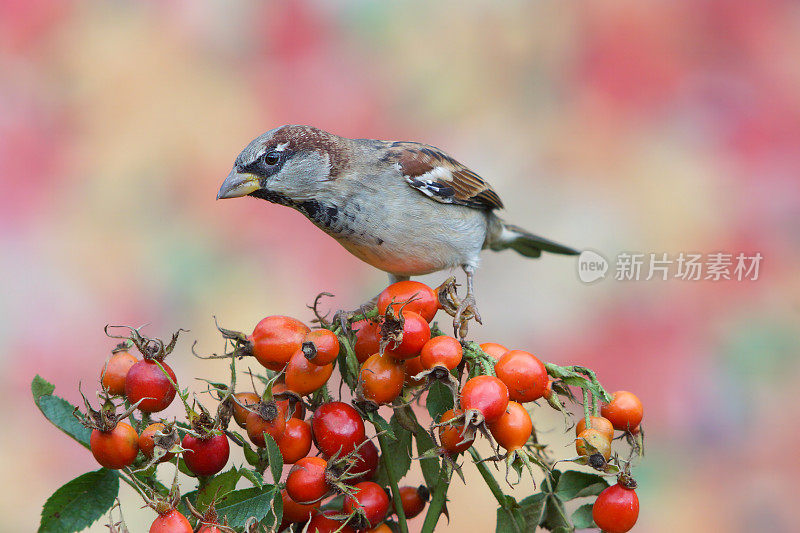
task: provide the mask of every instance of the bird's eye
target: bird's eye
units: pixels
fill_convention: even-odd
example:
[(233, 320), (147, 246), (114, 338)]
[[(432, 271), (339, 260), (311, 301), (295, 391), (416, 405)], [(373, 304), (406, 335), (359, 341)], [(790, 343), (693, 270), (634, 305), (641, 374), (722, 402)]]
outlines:
[(264, 157), (264, 161), (267, 166), (274, 166), (278, 164), (280, 160), (280, 154), (275, 151), (269, 151)]

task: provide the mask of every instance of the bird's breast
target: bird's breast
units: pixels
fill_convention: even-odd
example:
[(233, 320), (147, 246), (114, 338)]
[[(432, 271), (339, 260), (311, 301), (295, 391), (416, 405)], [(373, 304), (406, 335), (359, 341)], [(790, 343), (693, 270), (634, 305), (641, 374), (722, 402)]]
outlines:
[[(318, 227), (334, 238), (356, 257), (375, 267), (390, 273), (400, 275), (420, 275), (476, 261), (485, 238), (486, 226), (485, 216), (481, 212), (458, 206), (435, 205), (431, 213), (421, 213), (412, 206), (389, 202), (362, 201), (358, 198), (352, 198), (348, 201), (336, 204), (322, 200), (311, 200), (300, 202), (293, 206)], [(421, 206), (428, 207), (429, 200), (425, 199)]]

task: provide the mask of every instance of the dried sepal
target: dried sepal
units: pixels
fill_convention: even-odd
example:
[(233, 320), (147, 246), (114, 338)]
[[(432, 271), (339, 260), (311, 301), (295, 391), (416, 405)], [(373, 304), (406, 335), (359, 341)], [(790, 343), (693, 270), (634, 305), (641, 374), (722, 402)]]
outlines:
[(139, 404), (147, 398), (143, 398), (127, 408), (122, 413), (118, 414), (116, 412), (118, 405), (114, 404), (112, 400), (106, 396), (103, 404), (99, 410), (93, 408), (89, 401), (83, 393), (79, 383), (79, 392), (83, 400), (86, 413), (82, 413), (77, 406), (73, 411), (73, 416), (81, 422), (81, 424), (90, 429), (96, 429), (103, 432), (107, 432), (113, 430), (117, 425), (119, 421), (125, 419), (138, 408)]

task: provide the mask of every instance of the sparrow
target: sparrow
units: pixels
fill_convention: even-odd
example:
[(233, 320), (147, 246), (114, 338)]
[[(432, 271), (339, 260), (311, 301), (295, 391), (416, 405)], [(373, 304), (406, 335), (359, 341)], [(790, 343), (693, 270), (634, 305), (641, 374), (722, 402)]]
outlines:
[(286, 124), (260, 135), (247, 145), (236, 158), (231, 171), (220, 187), (217, 200), (249, 196), (296, 209), (360, 260), (388, 273), (391, 282), (460, 266), (466, 274), (467, 293), (454, 312), (454, 325), (458, 332), (465, 316), (480, 320), (474, 294), (474, 277), (483, 248), (497, 251), (512, 249), (524, 256), (536, 258), (544, 252), (569, 255), (580, 254), (578, 250), (535, 235), (517, 226), (505, 223), (495, 212), (504, 206), (499, 196), (487, 181), (439, 148), (416, 142), (345, 138), (311, 126)]

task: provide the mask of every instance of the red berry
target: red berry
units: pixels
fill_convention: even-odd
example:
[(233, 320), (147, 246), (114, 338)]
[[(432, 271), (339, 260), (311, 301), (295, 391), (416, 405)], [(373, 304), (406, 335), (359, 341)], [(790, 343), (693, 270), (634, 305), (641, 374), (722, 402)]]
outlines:
[(440, 366), (450, 370), (455, 369), (461, 362), (463, 354), (463, 350), (459, 341), (453, 337), (445, 335), (441, 335), (430, 339), (423, 347), (420, 353), (420, 362), (425, 369), (431, 369), (436, 366)]
[(388, 496), (384, 489), (379, 485), (370, 481), (366, 481), (356, 484), (352, 495), (349, 494), (345, 497), (343, 506), (345, 514), (351, 514), (357, 509), (361, 509), (368, 524), (367, 527), (375, 527), (385, 518), (389, 508), (390, 501)]
[(499, 379), (493, 376), (483, 375), (479, 375), (467, 381), (461, 391), (461, 407), (465, 410), (475, 409), (482, 413), (486, 422), (490, 423), (498, 419), (505, 412), (509, 399), (509, 393), (505, 384)]
[(370, 357), (362, 364), (360, 372), (360, 382), (364, 397), (380, 405), (390, 403), (400, 395), (406, 377), (402, 363), (387, 355), (376, 353)]
[(365, 428), (363, 419), (353, 407), (342, 402), (329, 402), (318, 407), (312, 418), (312, 429), (315, 445), (325, 456), (330, 457), (338, 453), (340, 458), (349, 453), (365, 440)]
[(160, 363), (169, 376), (168, 379), (156, 362), (145, 359), (134, 364), (128, 372), (125, 382), (125, 395), (128, 401), (132, 404), (142, 400), (138, 407), (141, 411), (150, 413), (159, 412), (167, 408), (175, 398), (176, 390), (169, 378), (177, 384), (176, 376), (172, 369), (164, 362)]
[(324, 385), (332, 375), (333, 369), (333, 364), (319, 366), (309, 361), (302, 350), (298, 350), (291, 358), (285, 370), (285, 382), (287, 389), (292, 391), (302, 396), (307, 395), (312, 393)]
[(531, 353), (520, 350), (511, 350), (504, 354), (495, 365), (495, 372), (497, 376), (508, 388), (510, 399), (521, 403), (533, 401), (545, 395), (549, 378), (544, 364)]
[(412, 358), (418, 356), (422, 348), (430, 339), (430, 328), (427, 321), (415, 312), (403, 310), (403, 315), (402, 341), (397, 345), (390, 342), (386, 348), (384, 353), (396, 359), (401, 360)]
[(307, 351), (313, 355), (309, 358), (308, 354), (305, 356), (313, 363), (317, 365), (322, 366), (329, 364), (336, 360), (338, 356), (340, 348), (338, 338), (334, 333), (329, 330), (324, 329), (312, 330), (306, 337), (303, 345), (304, 353), (307, 349), (306, 346), (309, 342), (314, 348)]
[[(455, 455), (469, 449), (474, 441), (475, 437), (465, 434), (465, 424), (463, 422), (450, 425), (442, 425), (438, 427), (440, 444), (443, 450), (451, 455)], [(440, 425), (463, 414), (462, 410), (448, 410), (442, 416), (440, 420)]]
[(359, 327), (356, 331), (356, 339), (353, 348), (359, 363), (362, 363), (375, 353), (379, 353), (380, 345), (380, 323), (369, 321)]
[(281, 495), (283, 504), (283, 520), (290, 523), (304, 522), (308, 520), (316, 507), (313, 505), (306, 505), (300, 504), (291, 499), (285, 489), (281, 491)]
[(259, 403), (248, 415), (246, 421), (246, 425), (248, 436), (253, 443), (259, 447), (266, 447), (264, 433), (268, 434), (277, 442), (285, 432), (286, 428), (286, 414), (283, 406), (274, 401), (270, 401), (265, 403)]
[(510, 351), (506, 347), (500, 344), (491, 342), (488, 342), (480, 344), (480, 348), (488, 355), (492, 357), (493, 359), (498, 360), (507, 352)]
[(554, 380), (552, 379), (548, 379), (548, 382), (544, 393), (543, 396), (546, 400), (550, 401), (551, 398), (553, 394), (553, 386)]
[(102, 386), (109, 394), (116, 395), (123, 395), (125, 392), (125, 383), (128, 372), (132, 366), (138, 362), (138, 359), (125, 350), (115, 352), (104, 366), (101, 375), (101, 380)]
[[(439, 307), (438, 297), (434, 290), (421, 282), (407, 280), (394, 283), (382, 291), (378, 297), (377, 307), (380, 314), (384, 315), (390, 305), (396, 316), (402, 307), (403, 313), (407, 311), (419, 313), (426, 322), (431, 322)], [(413, 297), (413, 301), (406, 302)]]
[(617, 391), (612, 396), (612, 400), (609, 404), (603, 403), (601, 406), (601, 414), (612, 423), (614, 428), (623, 431), (636, 428), (640, 423), (643, 417), (643, 407), (642, 403), (637, 396), (630, 392), (626, 391)]
[(307, 533), (354, 533), (357, 531), (348, 524), (343, 525), (343, 521), (332, 518), (331, 517), (342, 513), (335, 511), (329, 510), (323, 512), (314, 514), (308, 525)]
[[(152, 459), (154, 454), (155, 445), (154, 438), (154, 434), (161, 431), (165, 428), (165, 424), (157, 422), (146, 427), (142, 432), (138, 440), (139, 449), (149, 458)], [(168, 452), (161, 457), (160, 462), (167, 461), (174, 457), (174, 453)]]
[[(576, 445), (576, 452), (581, 456), (587, 456), (598, 452), (607, 462), (611, 454), (611, 441), (607, 435), (594, 428), (584, 429), (584, 430), (578, 434), (575, 441)], [(595, 449), (591, 451), (587, 444)]]
[(308, 504), (314, 503), (322, 498), (328, 493), (329, 489), (326, 477), (327, 461), (320, 457), (313, 456), (299, 459), (292, 467), (287, 476), (285, 486), (288, 496), (297, 503)]
[(222, 529), (220, 529), (218, 524), (205, 524), (196, 532), (199, 533), (224, 533)]
[[(284, 411), (289, 412), (290, 399), (278, 399), (282, 393), (289, 391), (289, 390), (284, 382), (275, 382), (272, 387), (272, 393), (278, 403), (283, 405)], [(294, 409), (291, 416), (298, 419), (304, 419), (306, 413), (306, 409), (302, 402), (294, 402)]]
[(624, 533), (632, 529), (637, 522), (639, 511), (639, 500), (634, 490), (626, 488), (619, 483), (603, 490), (597, 498), (593, 506), (592, 514), (595, 523), (606, 533)]
[(403, 509), (407, 519), (413, 518), (419, 515), (424, 509), (430, 495), (427, 487), (423, 485), (418, 487), (404, 486), (399, 488)]
[(252, 392), (242, 392), (234, 395), (235, 400), (233, 404), (233, 417), (236, 422), (242, 429), (246, 429), (246, 420), (251, 411), (247, 408), (254, 408), (260, 403), (261, 399), (258, 395)]
[(221, 471), (227, 463), (230, 451), (228, 439), (226, 435), (214, 435), (202, 439), (187, 433), (183, 438), (181, 446), (186, 450), (183, 453), (183, 458), (189, 470), (199, 476), (211, 476)]
[(358, 455), (350, 472), (353, 475), (357, 476), (350, 481), (350, 483), (357, 483), (361, 481), (369, 481), (373, 479), (377, 473), (379, 465), (379, 456), (378, 449), (372, 441), (367, 441), (357, 449)]
[(307, 422), (295, 418), (291, 418), (285, 422), (285, 432), (276, 440), (285, 464), (292, 464), (309, 454), (312, 442), (311, 427)]
[(500, 446), (509, 451), (520, 449), (526, 444), (531, 435), (533, 428), (532, 422), (530, 416), (522, 405), (514, 401), (509, 401), (506, 410), (503, 415), (495, 421), (488, 424), (491, 433)]
[(259, 363), (271, 370), (280, 371), (289, 361), (293, 354), (299, 350), (310, 329), (299, 320), (284, 316), (268, 316), (258, 323), (249, 339), (252, 345), (252, 353)]
[[(609, 420), (603, 417), (590, 416), (591, 429), (595, 429), (606, 436), (611, 441), (614, 437), (614, 430), (613, 426)], [(585, 417), (580, 417), (576, 426), (576, 435), (580, 434), (585, 428)]]
[(413, 376), (416, 376), (425, 370), (422, 365), (420, 357), (415, 357), (410, 359), (405, 360), (404, 366), (405, 376), (405, 383), (413, 387), (419, 386), (425, 383), (425, 379), (415, 380)]
[(90, 449), (97, 462), (103, 467), (111, 469), (119, 469), (132, 464), (136, 458), (138, 451), (138, 435), (133, 427), (124, 422), (119, 422), (112, 430), (108, 431), (93, 430), (90, 436)]
[(185, 516), (175, 509), (172, 509), (167, 512), (158, 516), (152, 524), (149, 530), (150, 533), (192, 533), (193, 529), (190, 523)]

